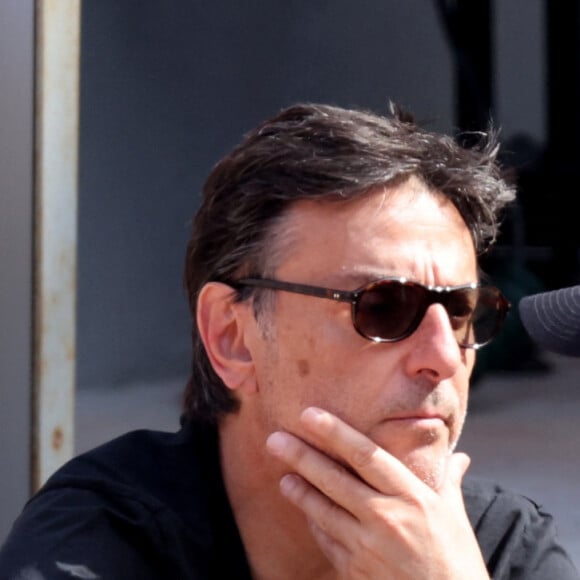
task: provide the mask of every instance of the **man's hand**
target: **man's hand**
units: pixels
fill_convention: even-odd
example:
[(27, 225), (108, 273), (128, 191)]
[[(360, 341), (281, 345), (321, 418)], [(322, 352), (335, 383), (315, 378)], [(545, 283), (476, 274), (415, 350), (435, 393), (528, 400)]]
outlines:
[(337, 570), (340, 579), (409, 579), (416, 580), (489, 579), (479, 547), (465, 511), (460, 485), (470, 459), (461, 453), (450, 454), (443, 482), (437, 490), (432, 489), (389, 453), (330, 413), (310, 407), (303, 412), (301, 420), (308, 437), (308, 442), (286, 432), (275, 432), (268, 438), (267, 447), (270, 452), (290, 467), (291, 472), (283, 477), (280, 483), (281, 492), (307, 516), (313, 535), (322, 550)]

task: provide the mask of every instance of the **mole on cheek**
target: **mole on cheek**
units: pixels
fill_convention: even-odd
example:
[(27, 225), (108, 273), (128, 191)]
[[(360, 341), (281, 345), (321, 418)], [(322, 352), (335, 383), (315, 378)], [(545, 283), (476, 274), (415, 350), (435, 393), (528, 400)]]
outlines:
[(297, 362), (298, 372), (301, 377), (304, 377), (308, 375), (310, 371), (310, 367), (308, 361), (307, 361), (303, 359), (299, 359)]

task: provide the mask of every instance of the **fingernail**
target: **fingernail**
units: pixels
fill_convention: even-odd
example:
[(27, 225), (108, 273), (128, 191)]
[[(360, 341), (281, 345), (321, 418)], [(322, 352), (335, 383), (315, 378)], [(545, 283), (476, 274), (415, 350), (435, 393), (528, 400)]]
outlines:
[(309, 407), (302, 412), (301, 420), (304, 425), (309, 431), (321, 434), (325, 432), (329, 424), (329, 413), (317, 407)]
[(315, 407), (309, 407), (304, 410), (302, 414), (302, 418), (308, 421), (316, 421), (326, 414), (322, 409)]
[(267, 437), (266, 446), (268, 451), (275, 455), (282, 455), (287, 446), (287, 437), (284, 433), (278, 432), (274, 432)]
[(286, 474), (280, 481), (280, 489), (283, 495), (287, 496), (291, 493), (293, 489), (295, 489), (298, 479), (296, 475), (292, 474)]

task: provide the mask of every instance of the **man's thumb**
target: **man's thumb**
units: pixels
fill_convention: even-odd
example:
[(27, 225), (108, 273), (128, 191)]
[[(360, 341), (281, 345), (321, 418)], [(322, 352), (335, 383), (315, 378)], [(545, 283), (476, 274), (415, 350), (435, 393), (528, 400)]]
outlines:
[(447, 484), (456, 489), (460, 488), (464, 476), (471, 462), (470, 458), (467, 454), (460, 452), (454, 453), (449, 457), (447, 465)]

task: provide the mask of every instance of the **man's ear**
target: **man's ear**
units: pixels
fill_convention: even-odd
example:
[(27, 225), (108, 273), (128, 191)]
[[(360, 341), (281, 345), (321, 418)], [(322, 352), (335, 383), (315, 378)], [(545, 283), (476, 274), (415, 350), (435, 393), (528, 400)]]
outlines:
[(245, 388), (251, 391), (255, 390), (254, 366), (250, 350), (247, 347), (245, 338), (247, 330), (246, 325), (255, 322), (250, 306), (246, 303), (236, 302), (235, 297), (235, 291), (228, 285), (216, 282), (208, 282), (199, 293), (197, 304), (197, 326), (208, 357), (214, 370), (228, 388), (233, 389)]

